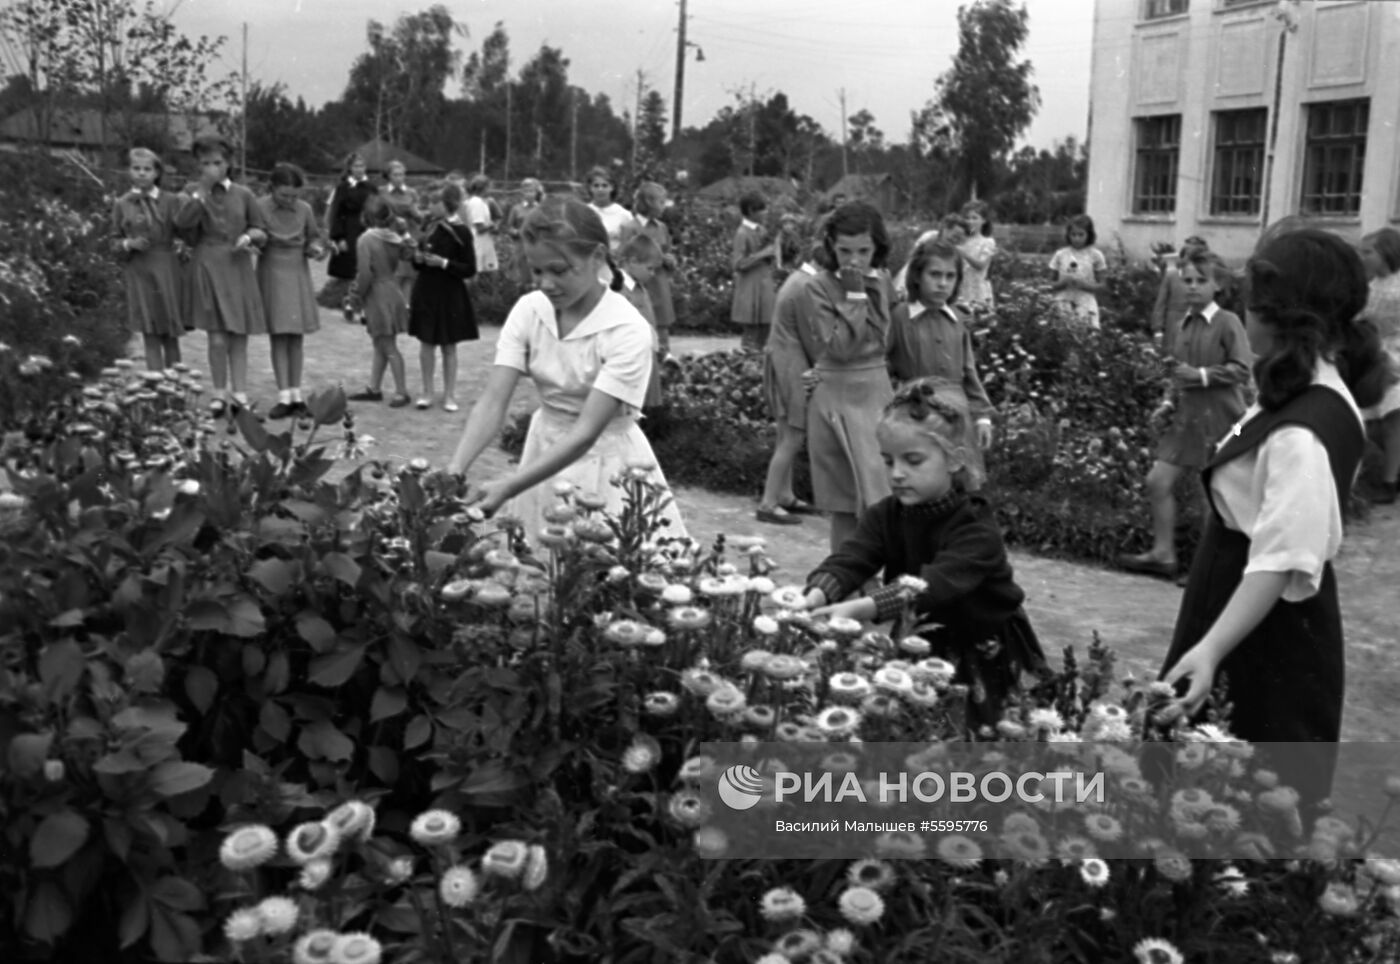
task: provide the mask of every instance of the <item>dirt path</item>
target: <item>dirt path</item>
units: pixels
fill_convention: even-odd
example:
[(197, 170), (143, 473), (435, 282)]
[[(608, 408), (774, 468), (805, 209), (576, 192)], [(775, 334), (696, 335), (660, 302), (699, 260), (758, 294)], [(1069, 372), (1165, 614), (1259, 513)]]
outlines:
[[(1182, 590), (1167, 582), (1017, 552), (1012, 554), (1019, 581), (1027, 592), (1027, 608), (1044, 643), (1053, 654), (1071, 644), (1081, 653), (1096, 631), (1118, 655), (1123, 669), (1140, 676), (1155, 674), (1170, 638)], [(1400, 507), (1377, 508), (1367, 521), (1352, 526), (1337, 566), (1348, 639), (1348, 702), (1344, 725), (1345, 740), (1400, 740), (1400, 716), (1391, 711), (1392, 701), (1400, 696), (1400, 622), (1396, 615), (1400, 597)], [(403, 459), (421, 456), (441, 465), (450, 456), (471, 404), (479, 394), (493, 356), (497, 327), (486, 327), (480, 341), (459, 346), (461, 370), (458, 398), (464, 410), (453, 416), (440, 410), (391, 409), (381, 404), (356, 404), (357, 428), (377, 439), (374, 456)], [(764, 534), (782, 570), (778, 578), (799, 581), (823, 558), (828, 543), (825, 520), (809, 517), (801, 527), (766, 526), (753, 520), (757, 500), (680, 487), (676, 494), (693, 537), (708, 541), (718, 534)], [(346, 324), (336, 312), (322, 310), (323, 329), (306, 340), (306, 387), (342, 384), (350, 393), (363, 386), (369, 363), (369, 344), (362, 328)], [(254, 339), (251, 348), (252, 396), (265, 412), (276, 399), (266, 339)], [(672, 340), (675, 353), (704, 352), (737, 346), (737, 338), (679, 336)], [(399, 343), (407, 363), (410, 395), (419, 389), (417, 343), (404, 336)], [(506, 455), (493, 446), (479, 461), (479, 471), (488, 476), (508, 470)], [(205, 366), (205, 339), (197, 332), (183, 340), (187, 360), (199, 367)], [(512, 410), (528, 411), (538, 403), (533, 389), (526, 381), (517, 392)]]

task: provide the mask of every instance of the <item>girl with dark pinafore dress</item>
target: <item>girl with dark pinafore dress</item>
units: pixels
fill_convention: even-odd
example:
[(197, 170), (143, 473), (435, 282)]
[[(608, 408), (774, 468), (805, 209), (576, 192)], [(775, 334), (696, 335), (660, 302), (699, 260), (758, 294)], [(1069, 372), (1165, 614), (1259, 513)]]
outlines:
[(1367, 299), (1367, 282), (1359, 256), (1343, 239), (1322, 230), (1302, 229), (1266, 240), (1247, 265), (1246, 329), (1256, 358), (1254, 372), (1260, 398), (1220, 443), (1202, 472), (1210, 509), (1163, 669), (1163, 680), (1176, 686), (1180, 697), (1164, 715), (1197, 714), (1223, 671), (1226, 700), (1234, 706), (1227, 725), (1234, 734), (1253, 743), (1288, 743), (1287, 751), (1264, 755), (1283, 783), (1296, 789), (1306, 809), (1329, 796), (1335, 768), (1344, 696), (1344, 640), (1333, 561), (1343, 539), (1342, 516), (1366, 441), (1359, 406), (1371, 405), (1384, 392), (1385, 368), (1374, 326), (1355, 319)]
[(447, 183), (439, 192), (432, 205), (433, 221), (427, 226), (412, 259), (420, 268), (410, 304), (408, 333), (420, 342), (420, 363), (422, 387), (416, 408), (424, 411), (432, 405), (435, 355), (440, 350), (443, 357), (443, 409), (452, 414), (460, 409), (455, 397), (457, 369), (457, 342), (479, 339), (479, 333), (466, 281), (477, 274), (472, 229), (457, 214), (463, 202), (463, 191), (457, 184)]
[(326, 268), (330, 277), (353, 282), (357, 272), (357, 242), (364, 230), (363, 213), (366, 203), (378, 194), (378, 188), (368, 179), (365, 159), (356, 152), (346, 157), (343, 176), (334, 189), (327, 210), (327, 235), (334, 251)]
[(123, 282), (127, 303), (127, 331), (142, 334), (147, 370), (160, 371), (181, 361), (179, 338), (183, 333), (180, 281), (181, 268), (176, 251), (183, 246), (175, 231), (175, 217), (181, 203), (178, 195), (162, 191), (158, 186), (165, 166), (152, 150), (136, 147), (129, 152), (132, 191), (118, 197), (113, 206), (112, 224), (115, 235), (114, 248), (123, 261)]
[[(863, 512), (854, 535), (807, 577), (807, 602), (817, 614), (884, 623), (901, 615), (906, 591), (899, 577), (915, 577), (925, 585), (913, 591), (913, 609), (919, 625), (937, 624), (921, 633), (932, 645), (934, 654), (957, 664), (955, 680), (969, 686), (969, 729), (983, 737), (996, 724), (1023, 671), (1041, 673), (1047, 668), (1043, 650), (1023, 609), (1024, 591), (1017, 585), (992, 508), (983, 497), (966, 492), (976, 473), (970, 464), (964, 410), (943, 398), (936, 380), (924, 379), (905, 385), (885, 408), (876, 432), (892, 493)], [(869, 594), (848, 598), (881, 571), (886, 585)]]

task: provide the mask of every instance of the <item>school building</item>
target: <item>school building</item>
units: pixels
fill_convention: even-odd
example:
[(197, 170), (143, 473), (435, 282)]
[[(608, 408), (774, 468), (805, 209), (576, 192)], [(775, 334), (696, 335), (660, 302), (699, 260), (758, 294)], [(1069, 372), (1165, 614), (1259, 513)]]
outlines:
[(1400, 224), (1400, 2), (1357, 0), (1096, 0), (1092, 57), (1087, 206), (1106, 254), (1120, 245), (1130, 259), (1146, 258), (1154, 242), (1180, 243), (1192, 234), (1204, 237), (1225, 259), (1239, 263), (1251, 252), (1263, 226), (1289, 216), (1300, 217), (1354, 241), (1380, 227)]

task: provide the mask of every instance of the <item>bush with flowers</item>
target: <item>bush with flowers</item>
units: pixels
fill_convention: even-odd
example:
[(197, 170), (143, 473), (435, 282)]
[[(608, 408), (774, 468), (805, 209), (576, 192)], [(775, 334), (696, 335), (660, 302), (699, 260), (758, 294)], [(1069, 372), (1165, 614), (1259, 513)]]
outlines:
[[(212, 423), (197, 404), (197, 373), (140, 374), (117, 367), (8, 438), (0, 458), (14, 487), (0, 506), (0, 812), (4, 815), (0, 942), (15, 960), (136, 960), (453, 961), (923, 961), (935, 945), (944, 959), (1049, 961), (1221, 959), (1380, 960), (1393, 950), (1400, 875), (1392, 861), (1368, 857), (1373, 830), (1331, 818), (1304, 829), (1293, 796), (1216, 727), (1183, 734), (1172, 774), (1145, 787), (1133, 763), (1156, 690), (1137, 686), (1117, 701), (1111, 655), (1097, 646), (1008, 709), (1000, 738), (1114, 746), (1102, 761), (1132, 800), (1091, 814), (1073, 834), (1030, 811), (978, 838), (880, 838), (864, 860), (758, 861), (733, 851), (695, 788), (714, 765), (695, 750), (702, 741), (932, 741), (963, 736), (966, 689), (926, 640), (803, 615), (800, 588), (775, 586), (762, 540), (734, 537), (707, 548), (667, 537), (647, 466), (633, 466), (616, 479), (627, 499), (619, 517), (605, 516), (599, 496), (563, 488), (532, 553), (508, 520), (492, 527), (461, 503), (460, 480), (373, 460), (330, 482), (333, 460), (364, 455), (338, 391), (311, 398), (311, 417), (275, 435), (251, 419)], [(1095, 842), (1131, 832), (1151, 808), (1172, 827), (1136, 861), (1103, 863)], [(1201, 835), (1255, 848), (1230, 863), (1188, 857)], [(1226, 747), (1217, 768), (1199, 745)]]

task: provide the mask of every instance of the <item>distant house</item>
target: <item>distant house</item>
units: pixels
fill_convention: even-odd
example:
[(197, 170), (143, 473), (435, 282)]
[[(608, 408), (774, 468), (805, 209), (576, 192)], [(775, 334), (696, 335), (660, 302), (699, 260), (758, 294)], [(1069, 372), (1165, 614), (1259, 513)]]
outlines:
[(760, 176), (728, 176), (699, 189), (697, 193), (699, 197), (733, 204), (747, 193), (758, 193), (771, 202), (779, 198), (797, 198), (798, 189), (793, 182), (785, 178)]
[[(51, 114), (46, 137), (39, 111), (34, 108), (26, 108), (0, 121), (0, 149), (9, 150), (41, 148), (51, 152), (74, 151), (93, 161), (100, 161), (103, 144), (102, 112), (94, 108), (57, 109)], [(220, 134), (215, 115), (201, 114), (192, 116), (143, 112), (129, 116), (117, 110), (107, 115), (106, 131), (108, 150), (120, 150), (144, 134), (157, 141), (162, 131), (166, 136), (168, 146), (178, 151), (188, 151), (196, 138)]]
[(1400, 4), (1343, 0), (1303, 4), (1234, 0), (1101, 0), (1096, 4), (1091, 75), (1091, 132), (1087, 204), (1101, 243), (1120, 243), (1131, 257), (1145, 258), (1155, 242), (1179, 243), (1198, 234), (1229, 260), (1247, 257), (1264, 227), (1286, 217), (1300, 218), (1354, 240), (1380, 227), (1400, 225), (1400, 87), (1393, 72), (1400, 57)]
[(379, 139), (372, 139), (354, 148), (354, 152), (365, 159), (367, 168), (370, 173), (383, 173), (391, 161), (400, 161), (405, 165), (407, 176), (440, 176), (446, 173), (445, 169), (400, 147)]
[(823, 203), (832, 204), (838, 197), (843, 201), (861, 200), (872, 204), (883, 214), (888, 215), (899, 206), (899, 193), (891, 174), (846, 174), (822, 195)]

